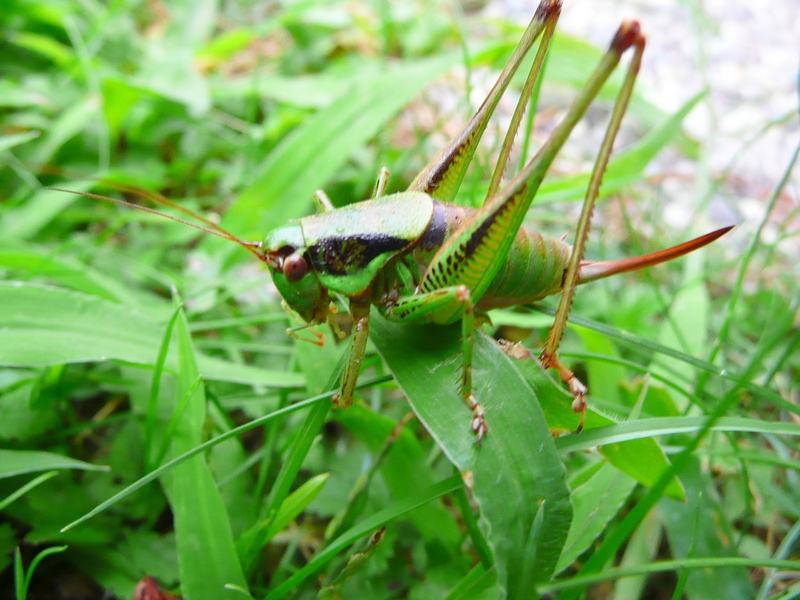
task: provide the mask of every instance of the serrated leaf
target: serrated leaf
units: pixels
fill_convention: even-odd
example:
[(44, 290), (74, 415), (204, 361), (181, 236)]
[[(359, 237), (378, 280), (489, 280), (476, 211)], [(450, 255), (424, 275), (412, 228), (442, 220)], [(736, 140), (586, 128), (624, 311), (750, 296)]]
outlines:
[[(564, 467), (557, 455), (553, 440), (535, 394), (505, 354), (483, 334), (477, 335), (474, 356), (475, 393), (484, 406), (490, 431), (480, 446), (476, 446), (474, 435), (470, 429), (471, 415), (460, 396), (457, 371), (460, 365), (460, 325), (446, 327), (398, 325), (386, 321), (373, 311), (370, 335), (417, 415), (453, 464), (472, 480), (472, 494), (481, 509), (480, 524), (493, 551), (500, 585), (511, 598), (522, 597), (527, 593), (526, 582), (549, 582), (565, 541), (572, 515)], [(531, 567), (526, 564), (532, 544), (537, 548)], [(541, 528), (532, 528), (539, 510), (543, 511)], [(538, 530), (543, 533), (537, 540), (529, 537)]]

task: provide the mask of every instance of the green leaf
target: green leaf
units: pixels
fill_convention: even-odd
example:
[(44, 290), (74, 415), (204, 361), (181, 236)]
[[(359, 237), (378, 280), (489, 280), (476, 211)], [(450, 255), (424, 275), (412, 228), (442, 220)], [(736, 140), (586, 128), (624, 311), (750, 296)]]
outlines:
[(66, 363), (117, 359), (142, 364), (149, 364), (155, 360), (161, 333), (160, 325), (135, 313), (128, 308), (97, 297), (40, 285), (20, 282), (0, 282), (0, 304), (5, 308), (0, 315), (0, 364), (16, 366), (42, 366)]
[[(656, 511), (650, 511), (630, 537), (625, 549), (620, 565), (621, 569), (643, 569), (657, 557), (662, 535), (662, 529)], [(642, 575), (624, 578), (616, 582), (612, 600), (626, 600), (630, 598), (640, 598), (647, 583), (647, 576)]]
[(623, 506), (637, 481), (606, 462), (584, 483), (575, 489), (572, 494), (574, 516), (564, 550), (556, 568), (556, 572), (561, 572), (572, 564), (594, 541), (605, 529), (609, 522)]
[[(60, 191), (47, 189), (41, 189), (22, 205), (6, 211), (0, 215), (0, 229), (7, 238), (28, 239), (35, 236), (67, 207), (77, 200), (78, 196), (71, 194), (66, 194)], [(81, 192), (86, 191), (92, 187), (93, 182), (87, 181), (74, 181), (61, 185), (65, 189)]]
[(70, 106), (61, 114), (39, 141), (29, 159), (33, 165), (42, 165), (47, 164), (64, 144), (72, 138), (85, 130), (89, 122), (98, 117), (100, 107), (98, 98), (90, 96), (85, 99)]
[(90, 295), (98, 296), (117, 303), (124, 303), (131, 297), (125, 287), (107, 275), (65, 255), (59, 255), (18, 241), (15, 245), (0, 246), (0, 266), (22, 272), (29, 278), (39, 277)]
[(26, 600), (28, 591), (32, 578), (34, 572), (41, 561), (45, 558), (51, 555), (61, 553), (67, 550), (68, 546), (57, 546), (44, 549), (36, 555), (30, 563), (27, 573), (25, 573), (20, 551), (18, 547), (15, 553), (14, 567), (15, 571), (15, 588), (17, 600)]
[[(420, 441), (405, 430), (397, 439), (386, 457), (380, 476), (396, 500), (427, 488), (435, 483), (435, 476), (428, 465), (429, 457)], [(357, 404), (345, 411), (341, 411), (335, 416), (353, 435), (367, 443), (373, 452), (380, 452), (396, 425), (395, 421)], [(438, 503), (429, 503), (413, 511), (408, 518), (416, 527), (424, 541), (431, 543), (457, 544), (462, 534), (447, 508)]]
[(230, 59), (234, 55), (243, 50), (248, 46), (256, 39), (256, 35), (253, 30), (246, 28), (238, 28), (220, 34), (215, 37), (207, 44), (196, 52), (195, 59), (205, 66), (216, 65)]
[[(479, 447), (470, 428), (471, 414), (460, 397), (458, 371), (460, 364), (460, 325), (445, 327), (400, 325), (388, 322), (373, 311), (371, 337), (417, 415), (453, 464), (472, 481), (472, 494), (481, 511), (479, 523), (493, 551), (500, 585), (510, 598), (526, 597), (525, 582), (549, 582), (565, 542), (572, 515), (564, 467), (557, 454), (553, 440), (535, 394), (505, 354), (483, 334), (476, 335), (473, 371), (476, 395), (484, 406), (490, 432)], [(526, 558), (531, 556), (531, 546), (536, 546), (532, 569), (525, 571)], [(538, 511), (544, 511), (540, 528), (532, 528)], [(541, 536), (530, 535), (540, 530)]]
[(244, 80), (226, 80), (212, 89), (214, 99), (218, 101), (242, 97), (253, 96), (278, 102), (299, 108), (310, 109), (321, 109), (327, 107), (338, 98), (342, 96), (344, 90), (349, 89), (362, 77), (363, 73), (322, 73), (289, 76), (278, 74), (261, 74), (256, 78), (249, 77)]
[(95, 465), (53, 453), (38, 451), (16, 450), (0, 450), (0, 478), (4, 478), (22, 474), (51, 470), (70, 469), (101, 471), (108, 471), (107, 467), (100, 465)]
[(17, 500), (54, 477), (58, 475), (58, 471), (50, 471), (33, 478), (15, 490), (4, 498), (0, 499), (0, 511), (6, 510), (6, 508)]
[[(704, 417), (664, 417), (631, 421), (585, 430), (579, 435), (563, 436), (554, 440), (560, 453), (568, 453), (591, 449), (597, 446), (630, 441), (643, 438), (680, 433), (695, 433), (703, 429), (708, 419)], [(722, 417), (714, 420), (711, 431), (734, 431), (777, 435), (800, 436), (800, 425), (788, 422), (770, 422), (759, 419), (732, 417)]]
[[(627, 380), (627, 373), (623, 367), (611, 362), (594, 360), (587, 360), (587, 369), (589, 376), (586, 383), (591, 395), (610, 403), (620, 404), (619, 386)], [(572, 328), (579, 334), (588, 352), (615, 358), (619, 358), (619, 353), (608, 338), (597, 332), (581, 327)]]
[[(687, 502), (680, 503), (670, 499), (663, 499), (658, 506), (663, 519), (672, 555), (675, 559), (692, 558), (708, 559), (740, 556), (733, 542), (736, 534), (732, 524), (726, 519), (713, 483), (702, 471), (698, 457), (693, 457), (689, 467), (682, 472), (682, 478), (687, 487)], [(685, 593), (687, 598), (755, 598), (755, 591), (746, 569), (742, 567), (725, 567), (725, 568), (693, 570), (687, 577)]]
[[(684, 279), (680, 290), (673, 297), (669, 312), (659, 335), (659, 343), (691, 354), (696, 354), (698, 349), (709, 347), (707, 336), (710, 305), (710, 301), (703, 274), (703, 253), (699, 252), (686, 257)], [(696, 372), (689, 364), (664, 355), (656, 355), (651, 368), (655, 372), (685, 382), (692, 381)], [(685, 411), (688, 405), (685, 398), (676, 394), (674, 398), (680, 411)]]
[[(62, 533), (92, 518), (143, 487), (176, 466), (224, 442), (271, 421), (311, 406), (325, 405), (326, 410), (330, 403), (331, 392), (295, 403), (277, 410), (269, 414), (229, 430), (222, 434), (195, 447), (181, 455), (172, 459), (126, 487), (79, 518), (62, 528)], [(372, 383), (376, 384), (384, 382), (386, 378), (376, 380)]]
[[(537, 392), (541, 406), (550, 428), (557, 431), (568, 433), (555, 441), (559, 448), (567, 447), (571, 442), (578, 443), (593, 435), (591, 432), (598, 428), (611, 426), (616, 421), (592, 408), (591, 402), (586, 416), (584, 431), (577, 435), (572, 435), (578, 425), (578, 415), (571, 410), (572, 398), (564, 389), (553, 381), (542, 369), (539, 363), (532, 358), (515, 361), (517, 369), (522, 373), (526, 380)], [(642, 436), (619, 443), (617, 439), (606, 442), (598, 442), (588, 447), (599, 446), (598, 450), (617, 468), (636, 479), (644, 485), (651, 486), (670, 465), (665, 455), (654, 439), (640, 439), (648, 436)], [(678, 479), (673, 477), (666, 490), (666, 494), (679, 500), (684, 500), (684, 491)]]
[(76, 59), (75, 55), (71, 48), (57, 41), (51, 37), (31, 32), (22, 32), (13, 36), (10, 41), (17, 46), (38, 54), (48, 59), (60, 67), (66, 69), (72, 65)]
[[(162, 478), (172, 509), (180, 569), (182, 590), (187, 600), (238, 598), (239, 594), (225, 588), (229, 583), (246, 589), (247, 584), (236, 552), (229, 520), (219, 490), (203, 455), (197, 455), (174, 468)], [(170, 449), (174, 456), (190, 451), (203, 441), (206, 417), (206, 400), (203, 386), (195, 386), (199, 373), (185, 316), (182, 311), (175, 325), (179, 367), (173, 407), (177, 409), (182, 397), (189, 396), (185, 410), (180, 410)]]
[(0, 153), (39, 137), (40, 133), (37, 131), (29, 131), (27, 132), (0, 136)]
[(277, 600), (285, 596), (304, 580), (320, 570), (340, 552), (355, 541), (372, 533), (387, 523), (419, 507), (459, 488), (461, 484), (456, 476), (444, 480), (419, 493), (397, 502), (365, 519), (328, 545), (303, 567), (269, 593), (265, 600)]
[(125, 119), (133, 107), (145, 94), (139, 89), (131, 85), (127, 81), (109, 77), (104, 79), (102, 83), (103, 105), (103, 111), (112, 139), (117, 140)]
[(237, 549), (242, 561), (246, 565), (253, 560), (252, 553), (260, 551), (264, 544), (270, 540), (300, 514), (319, 495), (326, 483), (329, 473), (323, 473), (315, 476), (305, 482), (285, 498), (273, 519), (267, 520), (260, 520), (256, 523), (236, 541)]
[(270, 539), (285, 527), (301, 513), (317, 496), (321, 491), (327, 481), (328, 473), (323, 473), (311, 478), (305, 482), (296, 490), (290, 494), (282, 504), (276, 516), (270, 523), (266, 539)]
[[(0, 314), (0, 364), (15, 366), (42, 366), (69, 363), (116, 360), (145, 365), (153, 365), (157, 359), (160, 339), (166, 323), (157, 322), (150, 316), (138, 314), (130, 307), (113, 303), (98, 297), (40, 285), (17, 282), (0, 282), (0, 304), (4, 309)], [(303, 387), (303, 378), (295, 373), (267, 370), (229, 362), (213, 357), (199, 355), (198, 360), (202, 374), (208, 379), (280, 387)]]
[[(568, 84), (577, 89), (583, 86), (591, 71), (592, 66), (598, 62), (602, 54), (601, 50), (592, 44), (557, 30), (551, 46), (552, 49), (549, 58), (548, 70), (546, 78)], [(631, 100), (629, 111), (644, 123), (648, 129), (663, 121), (667, 115), (661, 108), (645, 99), (646, 94), (641, 93), (641, 82), (637, 82), (637, 87)], [(600, 97), (609, 100), (617, 97), (622, 81), (622, 74), (618, 71), (613, 75), (600, 93)], [(679, 141), (682, 152), (687, 156), (696, 157), (700, 144), (682, 134)]]

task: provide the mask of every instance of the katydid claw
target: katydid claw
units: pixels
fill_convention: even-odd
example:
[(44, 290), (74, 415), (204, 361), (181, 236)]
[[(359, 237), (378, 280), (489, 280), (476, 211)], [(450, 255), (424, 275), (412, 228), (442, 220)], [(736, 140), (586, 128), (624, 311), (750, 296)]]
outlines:
[(574, 433), (580, 433), (584, 426), (585, 417), (587, 409), (587, 403), (585, 398), (588, 391), (587, 387), (576, 377), (572, 371), (562, 364), (556, 355), (548, 352), (545, 348), (539, 358), (542, 368), (546, 370), (552, 368), (557, 371), (562, 382), (567, 385), (573, 398), (572, 409), (575, 413), (580, 413), (580, 418), (578, 426)]
[(485, 413), (483, 408), (474, 395), (470, 394), (465, 400), (465, 401), (473, 413), (473, 418), (471, 424), (471, 429), (476, 435), (476, 444), (480, 444), (483, 438), (488, 432), (488, 426), (485, 420)]
[(584, 384), (573, 374), (567, 383), (569, 386), (570, 391), (574, 398), (572, 406), (574, 412), (585, 412), (587, 404), (585, 398), (588, 390)]
[(573, 374), (567, 383), (573, 397), (572, 410), (576, 413), (580, 413), (580, 418), (579, 423), (574, 433), (579, 433), (583, 430), (587, 408), (587, 403), (585, 397), (588, 391), (585, 385)]
[(477, 416), (473, 418), (472, 425), (472, 429), (476, 436), (476, 445), (480, 445), (484, 436), (488, 433), (488, 427), (485, 422), (482, 416), (480, 417)]
[(336, 392), (331, 398), (332, 408), (333, 411), (342, 410), (346, 409), (352, 405), (352, 398), (350, 401), (344, 402), (341, 400), (341, 396), (342, 396), (340, 392)]

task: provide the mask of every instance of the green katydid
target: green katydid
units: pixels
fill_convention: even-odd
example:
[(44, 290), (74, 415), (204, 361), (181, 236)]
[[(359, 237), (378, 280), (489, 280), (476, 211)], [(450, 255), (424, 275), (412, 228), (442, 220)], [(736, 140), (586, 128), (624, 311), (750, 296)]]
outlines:
[[(331, 293), (347, 297), (354, 325), (346, 363), (334, 404), (341, 409), (351, 404), (368, 337), (371, 304), (387, 319), (402, 323), (425, 322), (444, 324), (462, 321), (462, 360), (461, 395), (472, 413), (471, 427), (479, 442), (489, 430), (480, 401), (472, 394), (472, 351), (476, 318), (490, 309), (530, 303), (562, 291), (558, 310), (540, 358), (543, 368), (554, 368), (573, 394), (573, 409), (581, 414), (580, 429), (586, 409), (586, 387), (559, 361), (557, 353), (577, 284), (669, 261), (711, 243), (729, 230), (730, 226), (662, 251), (618, 261), (592, 262), (582, 261), (590, 218), (617, 131), (628, 104), (646, 41), (637, 22), (622, 22), (606, 52), (564, 118), (541, 149), (501, 191), (500, 186), (515, 135), (548, 50), (561, 7), (559, 0), (543, 0), (499, 79), (463, 131), (428, 164), (405, 192), (385, 195), (388, 172), (382, 171), (372, 199), (336, 209), (321, 191), (315, 197), (319, 212), (270, 232), (261, 243), (243, 241), (207, 222), (211, 232), (243, 245), (267, 264), (286, 305), (305, 321), (305, 325), (287, 330), (294, 337), (299, 329), (328, 322), (334, 326)], [(524, 217), (552, 161), (626, 51), (630, 50), (632, 56), (592, 173), (573, 247), (523, 226)], [(507, 85), (538, 38), (539, 45), (496, 165), (484, 204), (476, 210), (452, 204), (478, 143)]]

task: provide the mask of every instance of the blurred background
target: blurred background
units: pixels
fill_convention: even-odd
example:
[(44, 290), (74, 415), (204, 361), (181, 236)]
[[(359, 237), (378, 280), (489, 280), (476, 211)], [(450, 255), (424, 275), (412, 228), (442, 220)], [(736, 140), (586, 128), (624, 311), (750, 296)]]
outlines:
[[(70, 550), (40, 563), (29, 598), (101, 598), (106, 590), (129, 599), (138, 580), (151, 574), (173, 590), (189, 576), (171, 523), (177, 506), (154, 484), (68, 535), (59, 530), (162, 462), (166, 452), (150, 418), (154, 362), (178, 296), (183, 303), (213, 410), (202, 433), (217, 433), (319, 392), (325, 382), (320, 364), (336, 364), (338, 347), (316, 363), (285, 332), (288, 322), (263, 267), (239, 247), (162, 218), (46, 187), (110, 195), (136, 202), (167, 198), (248, 240), (313, 211), (312, 193), (323, 187), (337, 207), (369, 197), (381, 166), (391, 169), (390, 192), (402, 190), (470, 117), (503, 67), (536, 6), (535, 2), (363, 1), (306, 0), (274, 1), (4, 0), (0, 22), (0, 439), (3, 498), (30, 484), (0, 515), (0, 598), (14, 598), (12, 552), (20, 545), (25, 566), (45, 548), (68, 543)], [(639, 19), (648, 42), (636, 90), (593, 221), (586, 257), (616, 258), (659, 249), (729, 224), (737, 228), (702, 254), (630, 278), (620, 277), (578, 292), (573, 313), (620, 334), (600, 341), (584, 332), (568, 332), (563, 353), (598, 393), (600, 408), (625, 418), (643, 394), (645, 416), (701, 415), (723, 397), (735, 399), (733, 414), (765, 423), (763, 431), (736, 433), (698, 450), (690, 488), (704, 500), (686, 505), (665, 497), (629, 546), (642, 561), (695, 555), (791, 558), (800, 504), (796, 439), (767, 431), (767, 425), (798, 422), (800, 266), (797, 159), (799, 38), (796, 1), (566, 0), (535, 115), (519, 136), (514, 160), (518, 165), (547, 139), (623, 19)], [(244, 561), (249, 588), (258, 595), (298, 571), (328, 539), (325, 527), (352, 507), (363, 473), (372, 474), (376, 451), (371, 436), (340, 415), (325, 426), (297, 481), (318, 485), (268, 548)], [(363, 595), (374, 581), (394, 585), (394, 597), (444, 597), (477, 561), (450, 500), (430, 522), (456, 533), (433, 544), (422, 544), (418, 523), (390, 530), (375, 565), (349, 583)], [(212, 455), (225, 507), (219, 514), (238, 542), (260, 513), (299, 424), (295, 419)], [(571, 234), (619, 77), (615, 78), (570, 138), (534, 203), (529, 220), (552, 235)], [(739, 568), (629, 579), (625, 585), (592, 588), (597, 598), (663, 598), (680, 585), (687, 598), (788, 597), (798, 589), (793, 577), (770, 579), (768, 570)], [(499, 108), (458, 200), (479, 205), (519, 89), (518, 81)], [(552, 317), (506, 311), (492, 316), (504, 333), (540, 347)], [(416, 425), (421, 468), (436, 480), (453, 474), (437, 445)], [(590, 554), (646, 488), (632, 480), (620, 504), (581, 549)], [(396, 423), (409, 411), (396, 389), (379, 388), (362, 398)], [(600, 356), (675, 377), (672, 388), (645, 387), (634, 368), (612, 371)], [(603, 458), (583, 453), (566, 461), (571, 484), (579, 489)], [(364, 503), (373, 513), (395, 500), (379, 477)], [(62, 473), (110, 463), (114, 473)], [(299, 598), (317, 595), (313, 579), (294, 590)], [(372, 374), (388, 373), (372, 352), (366, 364)], [(686, 441), (677, 435), (663, 442), (669, 453)], [(623, 334), (644, 342), (634, 349), (619, 341)], [(42, 464), (60, 476), (39, 482)], [(31, 464), (31, 451), (52, 455)]]

